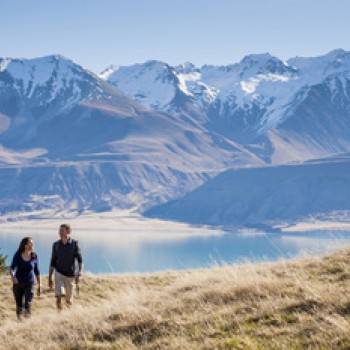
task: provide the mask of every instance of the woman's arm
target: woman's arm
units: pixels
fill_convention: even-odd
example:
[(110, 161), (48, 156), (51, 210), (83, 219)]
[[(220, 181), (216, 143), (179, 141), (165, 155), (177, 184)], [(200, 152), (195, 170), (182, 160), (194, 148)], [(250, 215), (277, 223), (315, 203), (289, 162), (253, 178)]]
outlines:
[(14, 272), (17, 267), (18, 263), (18, 255), (16, 252), (15, 255), (13, 257), (12, 262), (10, 268), (10, 274), (13, 284), (17, 284), (18, 282), (17, 278), (15, 276), (15, 272)]
[(18, 283), (17, 278), (16, 279), (14, 272), (14, 270), (11, 266), (10, 270), (10, 274), (13, 284), (17, 284)]

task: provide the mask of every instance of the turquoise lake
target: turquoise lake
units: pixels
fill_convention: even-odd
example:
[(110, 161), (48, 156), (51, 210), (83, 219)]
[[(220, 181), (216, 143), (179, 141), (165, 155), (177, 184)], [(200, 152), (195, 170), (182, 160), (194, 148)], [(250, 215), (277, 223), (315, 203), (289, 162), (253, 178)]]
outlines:
[[(350, 232), (342, 231), (318, 231), (291, 233), (273, 233), (241, 234), (233, 232), (227, 232), (220, 234), (187, 236), (181, 232), (149, 232), (125, 229), (121, 232), (108, 231), (100, 232), (93, 230), (86, 230), (82, 232), (77, 232), (71, 237), (79, 240), (83, 256), (85, 271), (98, 274), (113, 273), (148, 272), (209, 267), (216, 265), (223, 265), (233, 263), (251, 261), (255, 262), (282, 259), (287, 259), (308, 254), (315, 255), (342, 248), (350, 245)], [(8, 256), (7, 263), (9, 265), (21, 238), (25, 236), (30, 236), (34, 239), (35, 249), (39, 257), (41, 273), (47, 275), (52, 243), (59, 238), (57, 233), (22, 228), (18, 229), (0, 229), (0, 252)]]

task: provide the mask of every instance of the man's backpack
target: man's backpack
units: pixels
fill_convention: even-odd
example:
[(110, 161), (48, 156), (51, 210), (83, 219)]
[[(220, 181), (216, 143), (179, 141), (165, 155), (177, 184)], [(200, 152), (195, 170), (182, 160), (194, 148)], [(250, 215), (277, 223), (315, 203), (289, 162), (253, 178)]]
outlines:
[[(77, 254), (78, 248), (78, 241), (73, 239), (71, 239), (71, 241), (73, 245), (73, 249), (75, 254)], [(58, 252), (58, 245), (60, 241), (56, 241), (55, 243), (54, 241), (54, 248), (53, 250), (56, 255)]]

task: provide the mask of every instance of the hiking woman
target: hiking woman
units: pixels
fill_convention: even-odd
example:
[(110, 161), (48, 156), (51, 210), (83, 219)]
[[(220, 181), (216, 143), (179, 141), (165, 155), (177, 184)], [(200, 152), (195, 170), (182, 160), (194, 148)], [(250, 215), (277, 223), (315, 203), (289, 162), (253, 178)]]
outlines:
[(18, 249), (14, 255), (10, 269), (10, 274), (12, 278), (14, 296), (16, 303), (16, 314), (18, 319), (20, 320), (24, 312), (24, 317), (29, 317), (31, 313), (31, 304), (34, 294), (35, 278), (38, 285), (38, 296), (41, 292), (40, 279), (40, 274), (38, 264), (38, 259), (37, 255), (33, 250), (34, 244), (32, 238), (28, 237), (24, 237), (21, 241)]

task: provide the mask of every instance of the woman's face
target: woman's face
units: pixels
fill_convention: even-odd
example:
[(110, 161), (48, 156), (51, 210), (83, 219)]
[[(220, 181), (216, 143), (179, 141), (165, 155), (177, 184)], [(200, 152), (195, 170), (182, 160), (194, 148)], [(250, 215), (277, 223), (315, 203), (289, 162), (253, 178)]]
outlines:
[(25, 249), (28, 250), (33, 250), (34, 244), (33, 240), (31, 239), (30, 239), (25, 246)]

